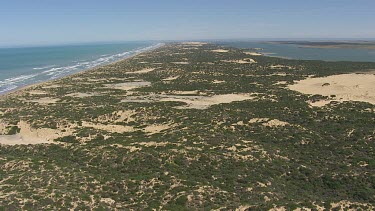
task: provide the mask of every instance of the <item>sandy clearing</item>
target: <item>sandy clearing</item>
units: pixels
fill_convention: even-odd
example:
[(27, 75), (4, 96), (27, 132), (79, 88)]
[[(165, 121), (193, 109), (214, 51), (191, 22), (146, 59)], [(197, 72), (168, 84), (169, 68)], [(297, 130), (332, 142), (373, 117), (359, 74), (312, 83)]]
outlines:
[(26, 92), (29, 93), (31, 95), (42, 95), (49, 94), (47, 92), (39, 90), (34, 90)]
[[(182, 102), (188, 105), (178, 106), (174, 108), (181, 109), (206, 109), (213, 105), (231, 103), (231, 102), (249, 100), (255, 98), (249, 94), (239, 93), (241, 94), (232, 94), (214, 95), (210, 96), (194, 95), (175, 95), (159, 94), (140, 96), (129, 96), (121, 102), (137, 102), (141, 103), (156, 102)], [(180, 94), (186, 94), (189, 92), (180, 92)], [(197, 94), (195, 91), (188, 94)]]
[(219, 80), (215, 80), (211, 83), (216, 84), (225, 83), (225, 81)]
[(184, 42), (181, 44), (185, 45), (196, 46), (197, 47), (202, 46), (207, 44), (209, 43), (201, 42)]
[(116, 89), (127, 90), (125, 91), (130, 90), (143, 87), (150, 86), (151, 84), (151, 82), (143, 81), (135, 81), (131, 82), (127, 82), (115, 84), (105, 84), (104, 86), (108, 88)]
[(331, 96), (331, 98), (327, 100), (319, 101), (314, 103), (310, 102), (311, 106), (323, 106), (333, 101), (337, 101), (341, 102), (346, 101), (360, 101), (375, 104), (375, 75), (369, 74), (343, 74), (339, 75), (335, 75), (326, 77), (313, 78), (309, 78), (299, 81), (292, 85), (287, 86), (289, 89), (300, 92), (305, 94), (316, 95)]
[(144, 69), (132, 72), (126, 72), (126, 74), (142, 74), (151, 72), (155, 70), (157, 68), (146, 68)]
[(191, 91), (172, 91), (169, 93), (176, 95), (195, 95), (199, 94), (199, 90), (193, 90)]
[(290, 66), (282, 65), (271, 65), (270, 68), (273, 69), (283, 69), (281, 68), (294, 69)]
[(167, 124), (157, 124), (155, 125), (150, 125), (144, 128), (143, 131), (150, 134), (150, 135), (158, 133), (160, 133), (160, 132), (168, 129), (171, 128), (171, 125)]
[(181, 61), (179, 62), (172, 62), (170, 63), (176, 64), (180, 64), (184, 65), (191, 64), (189, 62)]
[(273, 119), (271, 120), (266, 122), (262, 124), (263, 126), (274, 127), (281, 127), (289, 125), (289, 123), (282, 121), (281, 121), (277, 119)]
[(221, 49), (214, 49), (216, 50), (211, 50), (212, 52), (221, 53), (225, 53), (229, 52), (229, 50)]
[(45, 89), (56, 88), (60, 88), (64, 86), (65, 85), (56, 84), (52, 84), (50, 85), (46, 85), (41, 88)]
[(31, 102), (41, 104), (43, 105), (54, 104), (61, 99), (56, 98), (44, 97), (46, 98), (42, 98), (30, 100), (23, 100), (26, 102)]
[(40, 144), (54, 144), (58, 143), (52, 141), (57, 138), (67, 136), (72, 134), (72, 130), (68, 129), (64, 132), (61, 132), (63, 131), (57, 129), (43, 128), (36, 129), (31, 127), (27, 122), (21, 121), (16, 125), (21, 129), (19, 134), (11, 135), (0, 135), (0, 144), (9, 145), (17, 145)]
[(246, 55), (259, 56), (263, 55), (263, 54), (256, 52), (244, 52)]
[(129, 126), (118, 125), (114, 125), (108, 124), (109, 125), (104, 124), (89, 122), (84, 121), (83, 123), (82, 121), (82, 126), (85, 127), (90, 127), (95, 129), (102, 130), (113, 133), (117, 132), (118, 133), (131, 132), (135, 131), (133, 127)]
[(224, 95), (202, 96), (177, 96), (169, 95), (165, 98), (160, 99), (160, 101), (166, 101), (183, 102), (187, 104), (188, 105), (180, 106), (179, 106), (175, 108), (182, 109), (206, 109), (210, 107), (211, 106), (219, 104), (226, 104), (237, 101), (242, 101), (252, 99), (254, 98), (247, 94), (224, 94)]
[(250, 124), (255, 123), (260, 123), (269, 121), (269, 118), (252, 118), (254, 119), (250, 119), (249, 122)]
[(260, 123), (264, 126), (273, 127), (281, 127), (289, 125), (289, 123), (287, 122), (282, 121), (277, 119), (263, 118), (254, 118), (249, 120), (249, 124)]
[(161, 80), (166, 81), (171, 81), (175, 80), (179, 78), (179, 76), (174, 76), (176, 77), (169, 77)]
[(274, 85), (285, 85), (289, 82), (287, 81), (281, 81), (274, 83)]
[(246, 59), (238, 60), (222, 60), (220, 61), (231, 63), (246, 64), (250, 64), (257, 63), (254, 59), (250, 58), (244, 58)]
[(0, 122), (0, 134), (3, 134), (5, 132), (6, 128), (8, 125), (6, 123)]

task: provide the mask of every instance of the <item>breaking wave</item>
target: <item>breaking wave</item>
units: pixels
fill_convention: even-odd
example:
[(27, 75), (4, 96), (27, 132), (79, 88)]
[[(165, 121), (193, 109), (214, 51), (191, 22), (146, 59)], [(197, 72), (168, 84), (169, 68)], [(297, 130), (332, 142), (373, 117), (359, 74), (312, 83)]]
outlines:
[(8, 78), (0, 81), (0, 94), (3, 94), (21, 87), (35, 83), (51, 80), (57, 79), (80, 71), (107, 64), (126, 58), (139, 53), (154, 49), (163, 45), (163, 43), (159, 43), (154, 45), (143, 48), (141, 48), (112, 55), (108, 54), (101, 55), (100, 57), (90, 61), (85, 60), (75, 61), (71, 64), (63, 66), (54, 65), (50, 65), (41, 67), (34, 67), (33, 70), (37, 70), (37, 73), (30, 74), (26, 75), (22, 75), (15, 77)]

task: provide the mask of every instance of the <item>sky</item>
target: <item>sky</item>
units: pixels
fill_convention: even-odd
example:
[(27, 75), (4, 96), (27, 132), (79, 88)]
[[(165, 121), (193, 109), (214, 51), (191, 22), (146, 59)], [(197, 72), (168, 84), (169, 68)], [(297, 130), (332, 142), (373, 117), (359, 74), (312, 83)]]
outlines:
[(325, 38), (329, 39), (340, 38), (354, 38), (358, 39), (375, 38), (375, 0), (0, 0), (0, 46), (15, 45), (35, 45), (106, 41), (167, 40), (233, 39), (268, 39), (287, 38), (296, 39)]

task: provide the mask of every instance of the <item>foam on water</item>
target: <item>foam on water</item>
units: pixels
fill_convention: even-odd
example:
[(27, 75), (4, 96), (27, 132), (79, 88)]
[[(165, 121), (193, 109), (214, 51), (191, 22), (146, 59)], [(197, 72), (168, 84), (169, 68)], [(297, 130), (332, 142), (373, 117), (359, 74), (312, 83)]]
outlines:
[(60, 65), (62, 66), (54, 65), (41, 66), (32, 68), (36, 73), (7, 78), (0, 81), (0, 94), (3, 94), (21, 87), (35, 83), (51, 80), (57, 79), (70, 74), (76, 73), (80, 71), (107, 64), (123, 59), (142, 52), (154, 49), (163, 45), (162, 43), (161, 43), (143, 48), (140, 48), (133, 50), (111, 55), (112, 54), (104, 54), (97, 58), (90, 61), (86, 60), (77, 60), (68, 65)]

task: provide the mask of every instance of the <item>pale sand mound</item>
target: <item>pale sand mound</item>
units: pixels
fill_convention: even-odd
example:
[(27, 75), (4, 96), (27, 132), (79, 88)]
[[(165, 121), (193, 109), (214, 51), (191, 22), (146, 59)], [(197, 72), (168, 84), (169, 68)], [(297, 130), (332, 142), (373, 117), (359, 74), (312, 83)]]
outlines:
[(179, 106), (175, 108), (182, 109), (206, 109), (213, 105), (221, 104), (225, 103), (229, 103), (237, 101), (242, 101), (252, 99), (254, 98), (247, 94), (224, 94), (224, 95), (202, 96), (178, 96), (168, 95), (164, 98), (160, 99), (160, 101), (168, 101), (183, 102), (187, 104), (188, 105), (180, 106)]
[(37, 90), (34, 90), (27, 92), (31, 95), (45, 95), (49, 93), (46, 92)]
[[(155, 95), (135, 96), (130, 96), (120, 102), (135, 102), (139, 103), (160, 102), (182, 102), (188, 104), (181, 106), (175, 108), (182, 109), (206, 109), (213, 105), (225, 103), (229, 103), (237, 101), (242, 101), (251, 99), (255, 99), (249, 94), (233, 94), (215, 95), (211, 96), (181, 95), (153, 94)], [(182, 94), (198, 94), (197, 91), (179, 91), (181, 92), (176, 91), (177, 93)]]
[(231, 63), (246, 64), (250, 64), (257, 63), (254, 59), (248, 58), (240, 60), (223, 60), (221, 61)]
[(308, 78), (304, 80), (299, 81), (295, 84), (289, 86), (288, 85), (289, 89), (297, 91), (305, 94), (329, 96), (332, 97), (328, 100), (320, 101), (313, 103), (309, 103), (313, 106), (323, 106), (333, 101), (361, 101), (370, 103), (375, 105), (375, 75), (369, 74), (343, 74), (341, 75), (335, 75), (326, 77), (314, 78)]
[(126, 74), (142, 74), (151, 72), (157, 68), (145, 68), (147, 69), (143, 69), (138, 71), (130, 72), (126, 72)]
[(179, 78), (179, 76), (174, 76), (176, 77), (169, 77), (161, 80), (166, 81), (171, 81), (175, 80)]
[(135, 81), (133, 82), (129, 82), (114, 84), (106, 84), (105, 87), (109, 88), (125, 90), (130, 90), (147, 86), (150, 86), (151, 84), (150, 82), (144, 81)]
[(277, 119), (273, 119), (269, 121), (262, 124), (263, 126), (274, 127), (281, 127), (289, 125), (289, 123), (282, 121), (281, 121)]
[(281, 127), (289, 125), (289, 123), (287, 122), (281, 121), (277, 119), (261, 118), (252, 118), (254, 119), (250, 119), (249, 122), (251, 124), (257, 123), (261, 123), (263, 126), (274, 127)]
[(247, 55), (257, 56), (261, 56), (263, 54), (256, 52), (243, 52)]
[(170, 63), (176, 64), (180, 64), (185, 65), (189, 64), (189, 62), (182, 61), (180, 62), (172, 62)]
[(281, 68), (294, 69), (290, 66), (282, 65), (271, 65), (270, 68), (273, 69), (283, 69)]
[(221, 49), (215, 49), (217, 50), (212, 50), (212, 52), (221, 53), (225, 53), (229, 52), (229, 50)]
[(68, 129), (64, 132), (59, 131), (61, 130), (47, 128), (43, 128), (37, 129), (31, 128), (29, 124), (26, 122), (22, 121), (20, 122), (19, 122), (17, 126), (21, 129), (19, 134), (13, 135), (0, 135), (0, 144), (9, 145), (17, 145), (40, 144), (48, 144), (55, 143), (57, 143), (52, 141), (57, 138), (67, 136), (72, 134), (72, 131)]
[(185, 45), (196, 46), (197, 47), (202, 46), (208, 43), (202, 42), (184, 42), (181, 44)]
[(179, 95), (195, 95), (199, 94), (199, 91), (197, 90), (193, 90), (191, 91), (173, 91), (169, 92), (172, 94)]
[(168, 129), (171, 128), (171, 125), (167, 124), (157, 124), (155, 125), (150, 125), (143, 129), (145, 133), (153, 134), (160, 133), (160, 132)]
[(211, 83), (216, 84), (225, 83), (225, 81), (219, 80), (215, 80)]
[(41, 104), (43, 105), (54, 104), (58, 101), (61, 99), (59, 99), (47, 97), (38, 99), (30, 100), (25, 100), (25, 102), (31, 102)]

